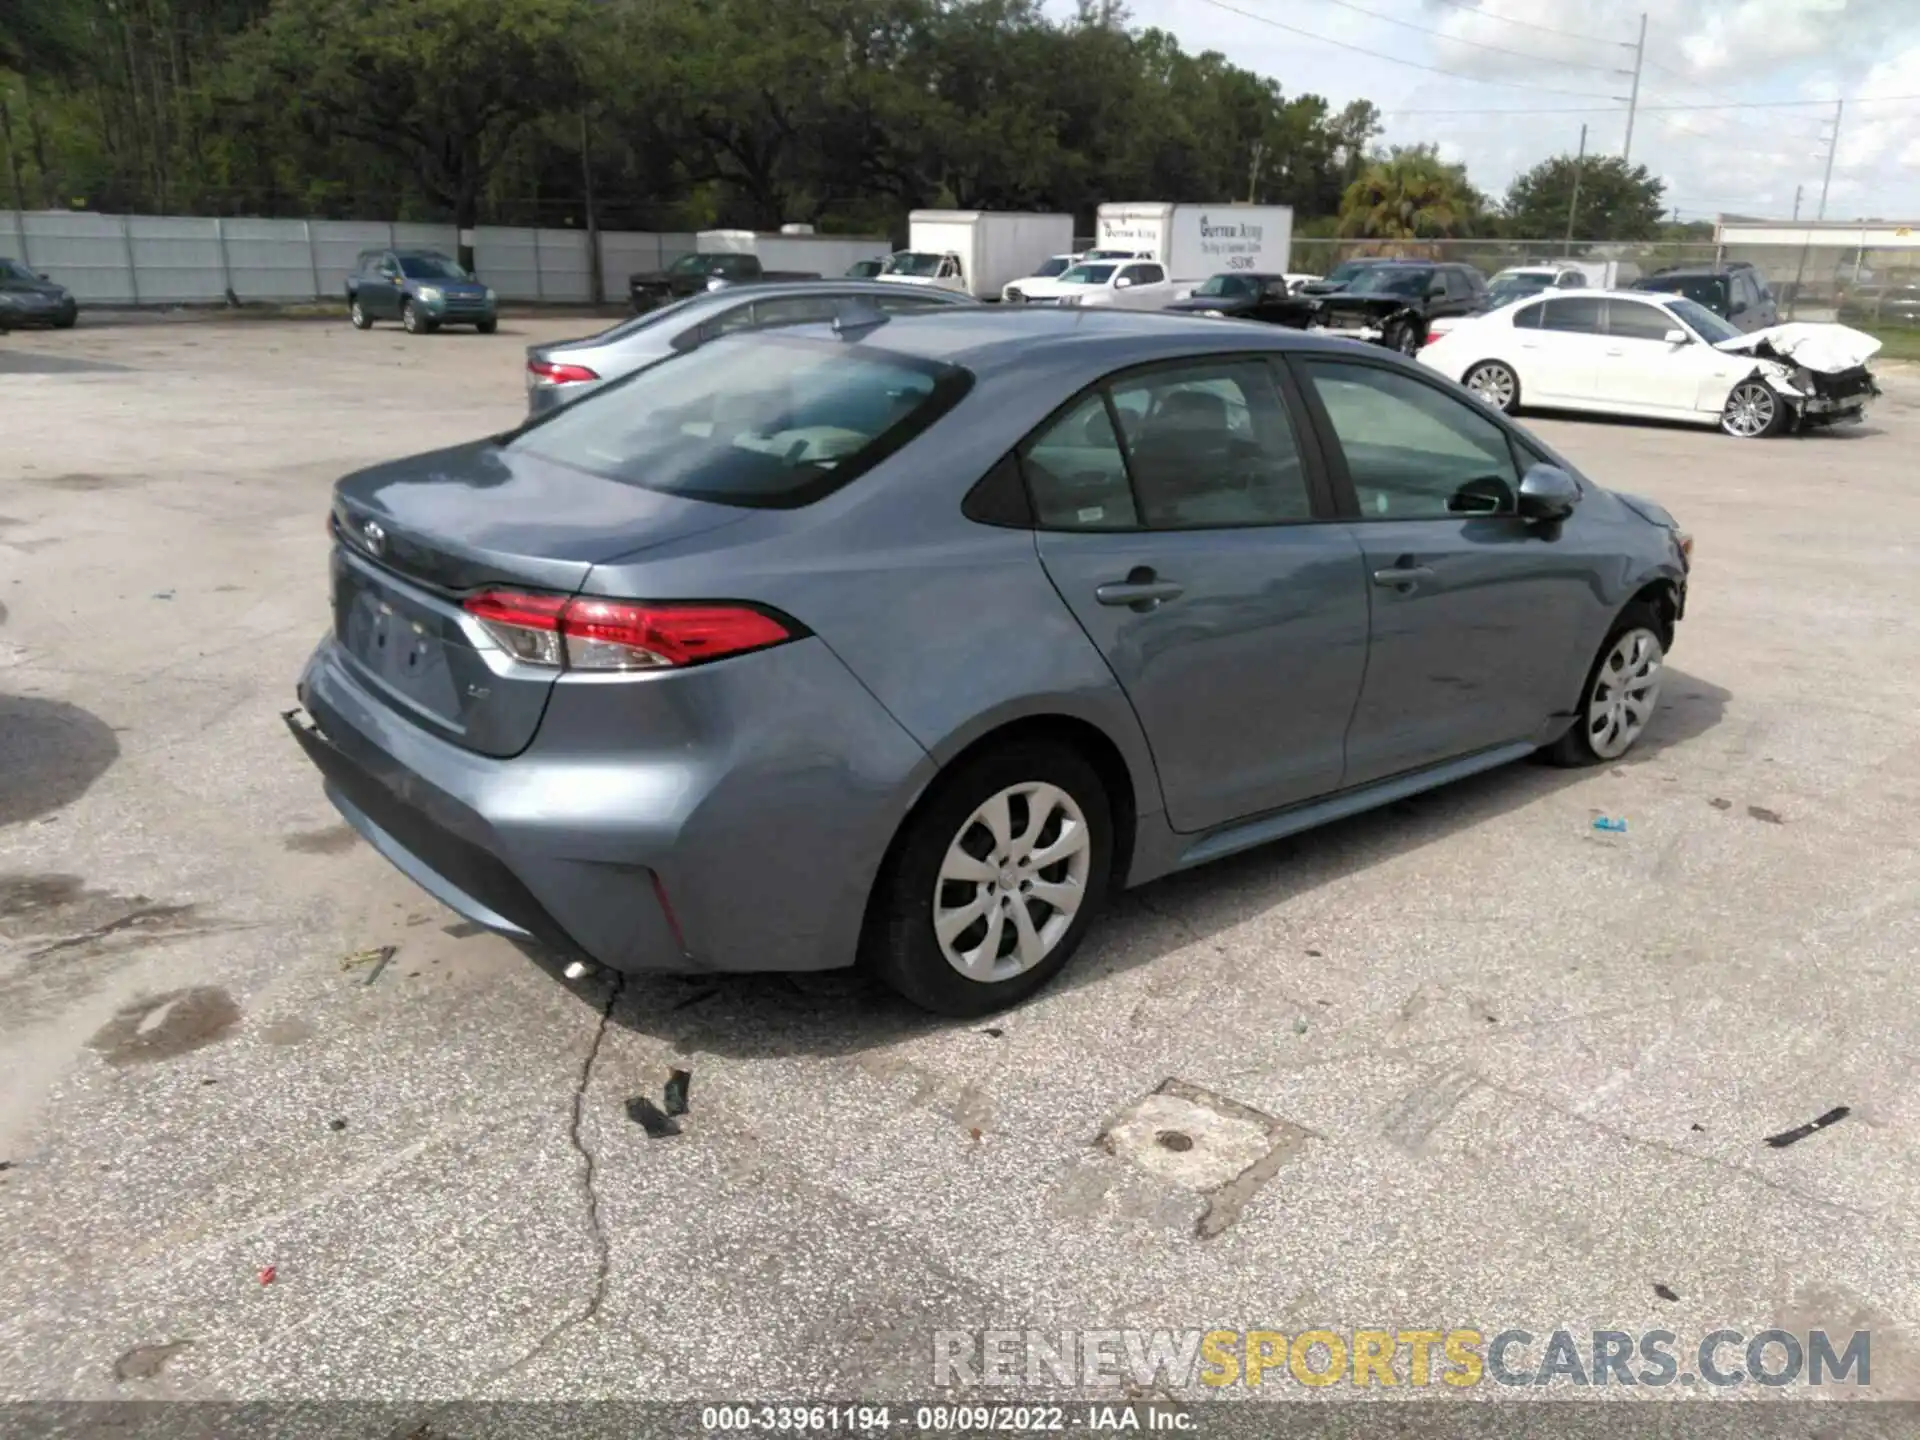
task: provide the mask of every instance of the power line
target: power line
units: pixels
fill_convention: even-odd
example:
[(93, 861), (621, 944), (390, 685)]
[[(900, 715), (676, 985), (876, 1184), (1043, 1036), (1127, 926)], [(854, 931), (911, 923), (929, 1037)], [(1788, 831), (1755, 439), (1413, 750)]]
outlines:
[(1464, 38), (1446, 31), (1420, 25), (1369, 9), (1348, 0), (1325, 0), (1325, 2), (1379, 21), (1458, 44), (1481, 50), (1540, 63), (1593, 70), (1608, 74), (1623, 75), (1629, 73), (1624, 69), (1578, 61), (1560, 59)]
[[(1381, 108), (1378, 112), (1384, 115), (1464, 115), (1473, 116), (1502, 115), (1593, 114), (1610, 108), (1602, 106), (1586, 107), (1514, 108)], [(1641, 113), (1827, 107), (1835, 103), (1832, 99), (1675, 105), (1641, 105)], [(1920, 103), (1920, 94), (1891, 96), (1844, 97), (1847, 104)], [(1623, 103), (1621, 97), (1607, 97)]]
[(1202, 0), (1206, 4), (1288, 33), (1378, 60), (1474, 84), (1535, 91), (1581, 98), (1619, 100), (1623, 97), (1604, 96), (1598, 92), (1579, 92), (1553, 87), (1479, 77), (1393, 56), (1303, 29), (1239, 7), (1224, 0)]
[(1623, 43), (1504, 16), (1458, 0), (1437, 0), (1437, 2), (1468, 14), (1514, 26), (1598, 44), (1619, 44)]

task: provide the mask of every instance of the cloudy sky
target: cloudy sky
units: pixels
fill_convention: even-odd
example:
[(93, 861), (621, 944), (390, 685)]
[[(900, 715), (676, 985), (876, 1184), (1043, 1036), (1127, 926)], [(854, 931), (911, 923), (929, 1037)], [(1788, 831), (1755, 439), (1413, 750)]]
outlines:
[[(1575, 150), (1584, 120), (1590, 152), (1621, 153), (1634, 41), (1642, 9), (1650, 15), (1632, 156), (1667, 181), (1667, 202), (1689, 220), (1726, 212), (1789, 217), (1801, 185), (1803, 218), (1816, 212), (1835, 98), (1847, 99), (1826, 218), (1920, 219), (1920, 0), (1519, 0), (1126, 0), (1134, 25), (1170, 29), (1188, 49), (1213, 49), (1280, 82), (1286, 92), (1317, 91), (1337, 105), (1367, 97), (1384, 111), (1387, 142), (1436, 141), (1447, 158), (1465, 161), (1477, 186), (1498, 196), (1513, 176), (1550, 153)], [(1780, 101), (1824, 101), (1790, 108), (1705, 108)]]

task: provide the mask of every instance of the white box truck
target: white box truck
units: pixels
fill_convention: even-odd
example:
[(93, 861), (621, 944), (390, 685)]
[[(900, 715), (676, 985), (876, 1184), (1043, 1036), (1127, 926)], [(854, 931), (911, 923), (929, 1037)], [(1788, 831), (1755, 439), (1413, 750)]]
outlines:
[(916, 210), (909, 215), (909, 248), (888, 258), (879, 279), (960, 291), (981, 299), (998, 299), (1007, 282), (1030, 274), (1047, 257), (1072, 249), (1074, 222), (1070, 214), (944, 210)]
[(1289, 206), (1229, 204), (1209, 205), (1116, 202), (1099, 205), (1096, 220), (1096, 243), (1100, 248), (1126, 249), (1150, 255), (1166, 268), (1169, 280), (1184, 288), (1214, 275), (1239, 271), (1279, 275), (1289, 270), (1293, 210)]

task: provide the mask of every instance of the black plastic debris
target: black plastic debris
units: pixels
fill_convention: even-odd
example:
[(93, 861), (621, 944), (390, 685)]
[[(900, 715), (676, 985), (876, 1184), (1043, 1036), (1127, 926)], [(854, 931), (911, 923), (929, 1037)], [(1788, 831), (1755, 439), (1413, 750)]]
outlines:
[(1775, 825), (1785, 825), (1785, 819), (1777, 811), (1764, 807), (1751, 805), (1747, 807), (1747, 815), (1754, 820)]
[(1656, 1282), (1653, 1287), (1654, 1294), (1661, 1300), (1669, 1302), (1678, 1302), (1680, 1298), (1674, 1290), (1664, 1283)]
[(998, 1039), (1004, 1036), (1004, 1029), (997, 1027), (985, 1027), (981, 1033), (991, 1038)]
[(663, 1091), (665, 1113), (669, 1116), (681, 1116), (689, 1113), (689, 1091), (691, 1076), (689, 1070), (675, 1069), (671, 1073)]
[(1709, 801), (1711, 806), (1717, 810), (1725, 811), (1732, 809), (1732, 802), (1722, 797), (1715, 797)]
[(343, 1118), (335, 1118), (329, 1121), (329, 1129), (335, 1132), (344, 1131), (347, 1127), (347, 1121)]
[(634, 1096), (626, 1102), (626, 1113), (629, 1120), (642, 1126), (651, 1139), (680, 1135), (681, 1129), (679, 1121), (667, 1115), (647, 1096)]
[(1689, 1128), (1694, 1132), (1701, 1133), (1705, 1133), (1705, 1127), (1697, 1123), (1693, 1123)]
[(1838, 1106), (1810, 1122), (1795, 1128), (1766, 1138), (1764, 1143), (1771, 1148), (1785, 1148), (1847, 1117), (1851, 1113), (1849, 1106)]

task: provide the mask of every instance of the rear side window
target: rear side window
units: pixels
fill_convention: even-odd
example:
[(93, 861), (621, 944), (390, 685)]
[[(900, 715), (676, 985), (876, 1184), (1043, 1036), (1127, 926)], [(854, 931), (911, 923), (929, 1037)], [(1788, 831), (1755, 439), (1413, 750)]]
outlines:
[(1541, 328), (1558, 331), (1597, 334), (1602, 332), (1602, 310), (1600, 299), (1585, 297), (1579, 298), (1567, 297), (1544, 301), (1544, 313), (1541, 320)]
[(736, 335), (640, 371), (522, 430), (505, 446), (627, 484), (695, 499), (756, 508), (791, 508), (809, 503), (839, 488), (904, 445), (957, 404), (973, 383), (969, 371), (834, 340), (813, 340), (773, 331)]
[(1038, 523), (1045, 528), (1081, 530), (1132, 530), (1139, 526), (1125, 460), (1104, 393), (1096, 388), (1022, 445), (1019, 459), (1034, 503)]
[(1515, 328), (1537, 329), (1541, 328), (1545, 309), (1544, 301), (1521, 306), (1515, 313), (1512, 323)]

